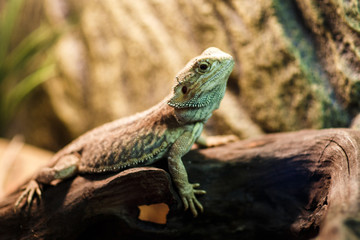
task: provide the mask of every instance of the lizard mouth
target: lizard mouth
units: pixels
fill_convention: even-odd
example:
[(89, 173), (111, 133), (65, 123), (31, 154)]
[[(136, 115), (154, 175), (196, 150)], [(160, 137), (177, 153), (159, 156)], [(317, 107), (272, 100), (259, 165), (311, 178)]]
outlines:
[(200, 108), (205, 107), (211, 104), (216, 98), (219, 94), (218, 88), (216, 88), (213, 90), (208, 94), (204, 96), (201, 96), (195, 97), (185, 102), (179, 103), (177, 103), (173, 101), (172, 100), (168, 101), (168, 105), (169, 105), (175, 108)]

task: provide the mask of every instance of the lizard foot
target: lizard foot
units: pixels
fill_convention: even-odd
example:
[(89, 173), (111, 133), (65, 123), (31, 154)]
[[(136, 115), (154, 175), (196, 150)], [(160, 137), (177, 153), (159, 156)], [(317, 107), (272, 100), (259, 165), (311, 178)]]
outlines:
[(202, 212), (203, 212), (203, 208), (202, 204), (198, 201), (195, 195), (195, 194), (199, 195), (203, 195), (207, 193), (206, 192), (205, 190), (200, 190), (194, 189), (200, 186), (200, 184), (199, 183), (191, 184), (188, 183), (188, 184), (184, 189), (180, 191), (180, 194), (182, 201), (183, 202), (185, 211), (190, 208), (191, 211), (194, 217), (197, 217), (198, 213), (197, 208)]
[[(26, 188), (25, 188), (20, 196), (17, 200), (15, 204), (14, 209), (16, 211), (20, 209), (25, 206), (26, 206), (30, 209), (32, 202), (35, 196), (37, 195), (41, 201), (41, 190), (39, 184), (35, 180), (31, 180), (28, 184)], [(27, 201), (24, 203), (22, 203), (24, 198)]]

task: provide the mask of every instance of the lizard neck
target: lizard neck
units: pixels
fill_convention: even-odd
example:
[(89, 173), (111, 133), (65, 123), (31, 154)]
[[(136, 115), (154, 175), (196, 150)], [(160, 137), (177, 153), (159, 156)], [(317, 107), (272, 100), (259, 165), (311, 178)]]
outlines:
[(157, 115), (163, 119), (168, 124), (181, 126), (201, 122), (205, 123), (211, 116), (214, 108), (218, 108), (218, 105), (215, 107), (212, 105), (201, 107), (178, 108), (170, 106), (168, 103), (173, 98), (174, 94), (169, 94), (163, 101), (153, 107), (153, 114)]
[(179, 124), (185, 125), (186, 124), (190, 124), (194, 123), (201, 122), (205, 123), (212, 115), (213, 111), (219, 108), (219, 105), (225, 93), (226, 84), (223, 85), (220, 85), (215, 87), (212, 91), (206, 93), (209, 98), (210, 99), (209, 104), (201, 106), (192, 106), (179, 108), (175, 107), (173, 109), (173, 113), (175, 117)]

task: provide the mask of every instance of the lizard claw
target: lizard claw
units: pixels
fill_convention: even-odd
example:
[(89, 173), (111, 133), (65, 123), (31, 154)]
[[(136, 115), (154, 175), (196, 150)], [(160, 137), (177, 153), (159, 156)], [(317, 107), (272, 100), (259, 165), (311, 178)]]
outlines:
[(201, 185), (197, 183), (195, 184), (188, 184), (180, 193), (181, 198), (184, 205), (184, 209), (185, 211), (189, 209), (190, 207), (190, 210), (195, 218), (198, 214), (197, 208), (201, 211), (199, 212), (203, 212), (203, 208), (202, 204), (198, 201), (195, 195), (196, 194), (201, 195), (206, 194), (206, 191), (202, 190), (198, 190), (194, 189), (200, 186)]
[[(20, 196), (17, 200), (14, 207), (15, 212), (23, 207), (27, 205), (27, 206), (30, 210), (31, 205), (33, 200), (36, 195), (38, 196), (39, 200), (41, 200), (41, 190), (39, 185), (35, 180), (31, 180), (28, 184), (26, 188), (25, 188)], [(26, 202), (22, 204), (22, 203), (25, 198), (26, 200)]]

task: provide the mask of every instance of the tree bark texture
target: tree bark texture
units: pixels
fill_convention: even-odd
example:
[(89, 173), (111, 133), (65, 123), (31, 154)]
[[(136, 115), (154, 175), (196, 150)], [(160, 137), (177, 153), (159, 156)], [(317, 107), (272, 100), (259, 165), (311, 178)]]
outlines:
[[(196, 1), (188, 0), (139, 0), (135, 2), (124, 0), (115, 1), (111, 0), (56, 0), (44, 2), (43, 8), (50, 25), (64, 29), (61, 39), (52, 53), (56, 56), (58, 76), (48, 81), (45, 88), (46, 94), (39, 94), (29, 105), (38, 107), (26, 107), (21, 117), (8, 132), (22, 131), (30, 143), (55, 150), (57, 146), (67, 142), (87, 130), (107, 121), (146, 109), (164, 98), (170, 91), (175, 81), (174, 77), (187, 61), (208, 47), (215, 46), (233, 55), (237, 64), (229, 80), (228, 90), (220, 107), (205, 129), (212, 134), (234, 133), (243, 138), (257, 136), (264, 132), (292, 131), (307, 128), (347, 127), (359, 111), (360, 82), (359, 77), (360, 67), (359, 8), (357, 0), (231, 0), (227, 1), (207, 0)], [(43, 122), (60, 123), (53, 118), (60, 119), (64, 125), (62, 129)], [(48, 117), (52, 121), (37, 121)], [(40, 128), (44, 131), (32, 131)], [(51, 142), (48, 135), (53, 136)]]
[[(144, 239), (307, 239), (314, 238), (322, 240), (329, 239), (360, 239), (358, 229), (360, 225), (359, 204), (359, 180), (360, 135), (359, 131), (346, 129), (326, 129), (274, 134), (251, 140), (245, 140), (219, 147), (191, 151), (183, 158), (191, 182), (199, 182), (208, 193), (199, 199), (204, 206), (205, 211), (197, 218), (193, 218), (191, 213), (183, 211), (181, 202), (166, 170), (166, 160), (162, 161), (156, 166), (129, 169), (115, 174), (77, 176), (53, 186), (45, 188), (41, 203), (33, 205), (30, 213), (13, 213), (13, 204), (19, 192), (13, 194), (0, 203), (0, 239), (133, 239), (137, 237)], [(165, 203), (170, 207), (166, 225), (156, 224), (138, 220), (138, 205)]]

